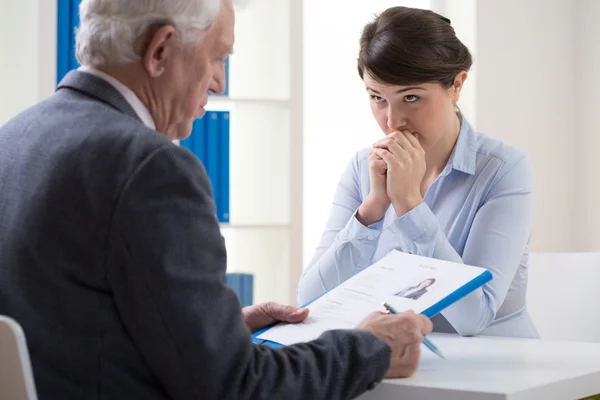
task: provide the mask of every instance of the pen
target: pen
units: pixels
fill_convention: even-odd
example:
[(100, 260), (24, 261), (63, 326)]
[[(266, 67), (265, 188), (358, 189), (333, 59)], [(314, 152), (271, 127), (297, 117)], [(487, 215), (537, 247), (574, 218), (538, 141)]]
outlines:
[[(446, 358), (443, 354), (428, 338), (424, 336), (423, 339), (423, 344), (434, 353), (440, 357), (444, 359), (446, 359)], [(382, 304), (390, 313), (394, 314), (398, 314), (398, 311), (391, 306), (387, 302), (383, 301)]]

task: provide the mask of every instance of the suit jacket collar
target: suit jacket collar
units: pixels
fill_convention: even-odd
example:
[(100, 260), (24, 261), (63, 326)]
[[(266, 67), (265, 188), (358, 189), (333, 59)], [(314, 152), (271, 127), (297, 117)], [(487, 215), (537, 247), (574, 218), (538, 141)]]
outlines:
[(142, 122), (138, 115), (126, 99), (109, 83), (105, 80), (85, 72), (74, 70), (70, 70), (60, 82), (57, 87), (57, 91), (65, 88), (75, 90), (98, 100), (116, 109), (121, 112), (134, 118)]

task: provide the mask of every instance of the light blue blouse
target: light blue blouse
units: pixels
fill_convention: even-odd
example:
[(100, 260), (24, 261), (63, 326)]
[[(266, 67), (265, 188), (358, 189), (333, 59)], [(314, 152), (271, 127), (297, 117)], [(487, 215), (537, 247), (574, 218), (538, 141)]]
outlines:
[(304, 304), (347, 279), (380, 259), (393, 249), (414, 254), (487, 268), (493, 275), (492, 281), (462, 299), (433, 318), (434, 330), (440, 332), (456, 332), (462, 335), (491, 335), (535, 338), (539, 336), (526, 310), (528, 247), (532, 226), (534, 206), (532, 166), (529, 159), (522, 151), (476, 132), (464, 118), (457, 142), (443, 172), (427, 191), (423, 203), (398, 219), (391, 205), (382, 220), (368, 227), (362, 225), (355, 217), (356, 211), (369, 191), (368, 154), (370, 149), (364, 149), (356, 154), (341, 177), (327, 225), (315, 254), (301, 278), (298, 289), (298, 302)]

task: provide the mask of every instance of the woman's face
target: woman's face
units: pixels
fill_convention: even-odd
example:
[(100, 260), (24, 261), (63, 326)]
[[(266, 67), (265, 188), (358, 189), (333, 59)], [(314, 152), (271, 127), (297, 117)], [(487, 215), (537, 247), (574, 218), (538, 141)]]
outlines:
[(455, 106), (463, 83), (466, 78), (466, 72), (462, 72), (457, 75), (454, 85), (447, 89), (438, 83), (428, 83), (406, 86), (391, 85), (378, 82), (366, 71), (363, 76), (366, 89), (370, 97), (370, 104), (372, 113), (384, 134), (389, 134), (395, 131), (408, 131), (415, 134), (424, 150), (434, 147), (439, 140), (453, 129), (455, 117)]

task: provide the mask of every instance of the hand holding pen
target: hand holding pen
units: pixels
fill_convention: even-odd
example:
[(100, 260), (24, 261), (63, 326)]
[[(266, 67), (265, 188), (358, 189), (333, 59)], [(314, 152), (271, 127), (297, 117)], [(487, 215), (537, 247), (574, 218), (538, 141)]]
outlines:
[[(446, 359), (446, 358), (443, 354), (429, 339), (424, 336), (423, 337), (423, 344), (434, 353), (440, 357), (444, 359)], [(382, 304), (390, 313), (395, 314), (399, 314), (397, 310), (396, 310), (390, 305), (386, 302), (382, 302)]]
[(430, 320), (424, 316), (413, 312), (405, 312), (398, 315), (391, 315), (380, 312), (373, 312), (366, 317), (356, 328), (369, 331), (385, 341), (391, 349), (390, 366), (386, 378), (398, 378), (411, 376), (416, 370), (419, 364), (421, 344), (423, 336), (430, 332), (432, 328), (432, 324)]

